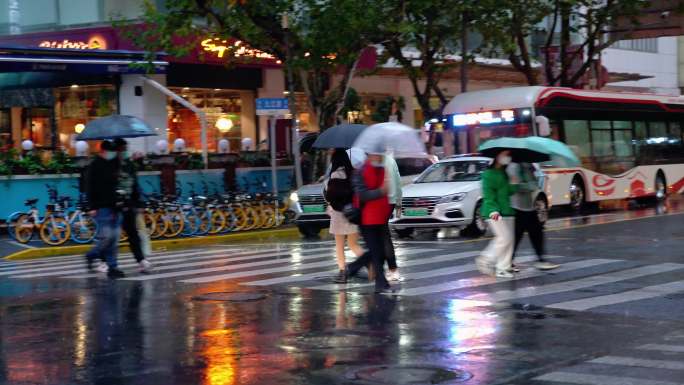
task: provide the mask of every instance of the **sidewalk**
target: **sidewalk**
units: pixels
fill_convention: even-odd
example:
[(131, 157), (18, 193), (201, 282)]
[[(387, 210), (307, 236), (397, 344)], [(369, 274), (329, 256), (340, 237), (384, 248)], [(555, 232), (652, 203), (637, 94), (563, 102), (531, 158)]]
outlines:
[[(214, 244), (235, 241), (251, 240), (260, 241), (299, 236), (299, 232), (295, 226), (288, 226), (277, 229), (247, 231), (218, 235), (174, 238), (152, 240), (152, 250), (159, 251), (188, 248), (193, 246)], [(22, 260), (53, 256), (77, 254), (83, 254), (92, 247), (92, 244), (79, 245), (72, 243), (68, 243), (62, 246), (47, 246), (39, 240), (34, 240), (25, 245), (12, 240), (5, 235), (0, 237), (0, 258), (7, 260)], [(120, 246), (120, 251), (124, 252), (129, 250), (127, 242), (123, 242)]]

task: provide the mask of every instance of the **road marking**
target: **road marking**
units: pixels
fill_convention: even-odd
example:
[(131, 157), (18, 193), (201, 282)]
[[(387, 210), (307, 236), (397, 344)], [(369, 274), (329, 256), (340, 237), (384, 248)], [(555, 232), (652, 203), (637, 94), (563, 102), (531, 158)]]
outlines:
[[(482, 293), (469, 296), (468, 299), (483, 299), (495, 302), (499, 302), (509, 300), (564, 292), (581, 289), (588, 287), (616, 282), (680, 269), (684, 267), (682, 264), (666, 263), (662, 264), (645, 266), (624, 270), (578, 279), (541, 286), (533, 286), (521, 288), (514, 290), (504, 290), (491, 293)], [(548, 307), (555, 307), (556, 303)]]
[(619, 293), (558, 303), (550, 305), (548, 307), (561, 309), (581, 311), (607, 305), (612, 305), (639, 300), (663, 296), (669, 294), (684, 291), (684, 281), (677, 281), (668, 283), (644, 287), (637, 289)]
[(638, 347), (637, 349), (644, 350), (658, 351), (667, 352), (684, 353), (684, 345), (676, 345), (654, 344), (647, 344)]
[[(296, 262), (296, 263), (286, 266), (276, 267), (266, 269), (254, 270), (231, 273), (207, 276), (190, 279), (182, 280), (179, 282), (188, 283), (202, 283), (213, 282), (222, 280), (276, 273), (307, 270), (314, 268), (325, 267), (329, 267), (331, 264), (330, 260), (305, 264)], [(139, 280), (143, 281), (155, 278), (152, 275), (147, 277), (140, 277), (130, 278), (130, 280)], [(402, 251), (405, 255), (410, 252), (420, 252), (420, 250), (411, 249), (407, 249)], [(178, 272), (178, 274), (171, 276), (190, 275), (194, 275), (197, 273), (189, 272), (185, 272), (185, 274), (180, 274), (184, 272)], [(235, 270), (226, 266), (224, 269), (214, 271), (226, 271)]]
[[(260, 280), (240, 283), (243, 285), (254, 286), (263, 286), (296, 282), (307, 281), (323, 277), (327, 275), (337, 273), (339, 269), (332, 269), (313, 273), (302, 274), (298, 274), (287, 276)], [(417, 264), (417, 261), (411, 260), (401, 261), (401, 266), (408, 266)], [(432, 249), (420, 249), (420, 253), (432, 252), (438, 250)], [(435, 257), (431, 257), (420, 260), (422, 260), (435, 258), (436, 259), (442, 260), (443, 256), (439, 256)], [(452, 255), (458, 255), (463, 253), (449, 254)], [(399, 256), (401, 251), (397, 251), (397, 255)]]
[(636, 367), (663, 369), (672, 370), (684, 370), (684, 362), (677, 361), (644, 359), (639, 358), (615, 356), (604, 356), (588, 361), (590, 363)]
[[(418, 272), (412, 272), (402, 273), (402, 277), (410, 279), (422, 279), (468, 272), (477, 271), (476, 263), (468, 263), (461, 265), (448, 267)], [(325, 290), (334, 291), (359, 288), (373, 286), (375, 283), (348, 283), (346, 284), (330, 284), (314, 286), (309, 286), (308, 289), (319, 290)], [(468, 252), (464, 253), (445, 254), (446, 260), (458, 260), (473, 257), (479, 255), (479, 252)], [(422, 260), (413, 260), (402, 263), (400, 267), (419, 266), (426, 263)], [(521, 256), (515, 260), (521, 262), (527, 262), (536, 260), (537, 256)]]
[(29, 246), (31, 245), (21, 243), (17, 241), (8, 241), (8, 243), (13, 245), (27, 249), (34, 249), (37, 247), (33, 246)]
[(535, 378), (533, 379), (538, 381), (561, 382), (570, 384), (587, 385), (683, 385), (684, 383), (678, 382), (661, 381), (638, 378), (623, 377), (603, 375), (578, 373), (574, 372), (553, 372)]
[[(185, 263), (185, 265), (195, 266), (196, 265), (206, 265), (218, 263), (228, 263), (243, 260), (256, 259), (280, 256), (287, 256), (293, 251), (289, 250), (264, 253), (258, 253), (218, 254), (214, 254), (194, 259), (203, 261)], [(91, 273), (86, 268), (77, 268), (69, 270), (62, 270), (44, 273), (36, 273), (17, 275), (12, 276), (12, 278), (30, 278), (52, 276), (64, 276), (64, 278), (72, 278), (77, 279), (95, 277), (99, 274)], [(184, 257), (177, 257), (171, 261), (161, 261), (160, 263), (165, 265), (179, 262), (183, 262), (187, 259)], [(183, 264), (175, 264), (177, 265), (161, 266), (158, 269), (167, 270), (183, 267)], [(118, 266), (121, 268), (134, 267), (138, 266), (137, 262), (131, 262), (129, 263), (123, 263)], [(312, 252), (316, 251), (331, 250), (328, 248), (322, 248), (318, 249), (311, 249)], [(154, 263), (156, 259), (150, 259)], [(72, 274), (84, 274), (82, 275), (70, 275)]]
[[(508, 282), (526, 279), (546, 275), (550, 273), (543, 271), (534, 271), (527, 273), (521, 273), (510, 279), (498, 279), (493, 277), (485, 276), (459, 280), (454, 282), (447, 282), (431, 285), (402, 289), (391, 295), (404, 296), (414, 296), (426, 294), (430, 294), (467, 288), (478, 287), (503, 282)], [(606, 259), (590, 259), (586, 260), (571, 262), (563, 265), (559, 268), (552, 271), (555, 273), (560, 272), (565, 272), (587, 268), (610, 263), (621, 262), (620, 260)], [(479, 299), (470, 297), (466, 299)]]

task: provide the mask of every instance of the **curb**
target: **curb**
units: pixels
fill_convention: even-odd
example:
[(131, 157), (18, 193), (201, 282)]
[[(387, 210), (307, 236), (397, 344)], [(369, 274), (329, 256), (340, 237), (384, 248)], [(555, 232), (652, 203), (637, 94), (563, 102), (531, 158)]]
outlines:
[[(152, 240), (151, 244), (153, 251), (163, 251), (186, 248), (199, 245), (207, 245), (221, 243), (228, 241), (239, 241), (248, 239), (263, 240), (277, 238), (283, 238), (300, 235), (296, 227), (281, 228), (283, 229), (250, 231), (229, 234), (183, 238)], [(35, 259), (39, 258), (75, 254), (84, 254), (93, 247), (91, 243), (87, 245), (45, 247), (21, 250), (4, 257), (1, 259), (12, 261)], [(126, 252), (130, 250), (127, 243), (119, 245), (119, 252)]]

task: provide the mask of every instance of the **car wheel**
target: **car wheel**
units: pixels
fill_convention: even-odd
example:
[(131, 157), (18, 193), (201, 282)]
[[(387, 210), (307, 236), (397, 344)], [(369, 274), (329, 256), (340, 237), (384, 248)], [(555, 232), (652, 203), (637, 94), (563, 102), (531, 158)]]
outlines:
[(485, 234), (487, 230), (487, 224), (485, 218), (483, 218), (481, 211), (482, 201), (478, 201), (475, 207), (474, 212), (473, 219), (470, 225), (463, 230), (464, 235), (474, 237), (479, 237)]
[(299, 224), (301, 225), (297, 225), (300, 233), (301, 233), (304, 238), (318, 238), (321, 230), (321, 228), (317, 226), (309, 225), (305, 225)]
[(547, 221), (549, 216), (548, 211), (548, 203), (546, 199), (543, 195), (539, 195), (536, 199), (534, 204), (537, 215), (540, 223), (545, 224)]
[(403, 239), (409, 238), (413, 235), (414, 231), (414, 229), (412, 228), (404, 228), (402, 229), (395, 229), (396, 235), (397, 233), (398, 238)]

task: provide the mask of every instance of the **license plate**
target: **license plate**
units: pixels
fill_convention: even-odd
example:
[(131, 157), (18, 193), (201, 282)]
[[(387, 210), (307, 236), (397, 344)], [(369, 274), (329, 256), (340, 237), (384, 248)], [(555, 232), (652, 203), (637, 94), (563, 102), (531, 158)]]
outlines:
[(407, 216), (427, 216), (428, 214), (428, 209), (426, 208), (413, 208), (411, 209), (405, 209), (404, 211), (404, 215)]
[(302, 209), (304, 213), (321, 213), (325, 212), (325, 205), (309, 205), (307, 206), (303, 206)]

